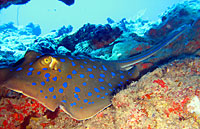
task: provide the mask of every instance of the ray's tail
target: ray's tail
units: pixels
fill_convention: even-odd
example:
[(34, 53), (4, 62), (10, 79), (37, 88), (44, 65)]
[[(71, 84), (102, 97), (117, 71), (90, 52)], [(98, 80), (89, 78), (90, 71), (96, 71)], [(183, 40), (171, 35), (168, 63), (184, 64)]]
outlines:
[(189, 28), (190, 28), (190, 25), (185, 25), (187, 26), (184, 26), (180, 28), (176, 31), (170, 34), (169, 35), (168, 37), (161, 42), (146, 51), (142, 52), (142, 53), (137, 55), (124, 60), (120, 60), (116, 61), (118, 63), (118, 67), (122, 70), (125, 71), (130, 69), (134, 66), (132, 65), (135, 64), (144, 60), (148, 58), (157, 52), (164, 47), (168, 45), (178, 38), (181, 35)]

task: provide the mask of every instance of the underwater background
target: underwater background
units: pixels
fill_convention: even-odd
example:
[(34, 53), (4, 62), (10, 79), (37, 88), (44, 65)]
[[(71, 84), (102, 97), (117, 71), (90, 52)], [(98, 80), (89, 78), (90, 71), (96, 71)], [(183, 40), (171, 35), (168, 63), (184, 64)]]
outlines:
[(33, 99), (4, 87), (0, 86), (0, 129), (41, 129), (55, 128), (76, 129), (109, 129), (146, 128), (150, 129), (155, 128), (191, 128), (198, 129), (200, 126), (200, 27), (200, 1), (196, 0), (170, 0), (166, 1), (162, 0), (155, 0), (151, 1), (145, 0), (138, 1), (134, 0), (104, 0), (84, 0), (80, 1), (66, 0), (0, 0), (0, 68), (5, 68), (10, 67), (24, 57), (27, 51), (32, 50), (43, 54), (62, 55), (70, 55), (78, 57), (98, 58), (106, 60), (119, 60), (128, 58), (144, 52), (166, 39), (172, 33), (187, 25), (189, 29), (171, 43), (149, 58), (134, 65), (140, 68), (140, 76), (130, 84), (125, 86), (118, 93), (114, 95), (111, 101), (112, 105), (106, 108), (101, 112), (89, 119), (80, 121), (72, 118), (61, 109), (58, 108), (53, 112), (49, 110), (36, 99)]

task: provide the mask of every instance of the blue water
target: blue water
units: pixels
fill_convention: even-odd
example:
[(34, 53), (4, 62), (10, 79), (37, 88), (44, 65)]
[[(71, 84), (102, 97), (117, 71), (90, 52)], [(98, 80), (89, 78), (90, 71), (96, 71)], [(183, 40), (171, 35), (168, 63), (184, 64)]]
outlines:
[(158, 20), (160, 15), (167, 10), (167, 8), (172, 6), (174, 4), (182, 2), (184, 0), (75, 0), (75, 4), (71, 6), (68, 6), (61, 2), (57, 0), (31, 0), (30, 2), (24, 5), (12, 5), (5, 9), (0, 10), (0, 25), (13, 21), (17, 25), (22, 25), (24, 26), (31, 22), (35, 24), (39, 24), (42, 30), (42, 34), (48, 33), (52, 30), (60, 29), (64, 24), (65, 26), (72, 25), (75, 31), (85, 24), (87, 23), (102, 24), (108, 23), (106, 19), (109, 17), (116, 21), (116, 22), (120, 21), (122, 18), (133, 19), (140, 15), (141, 15), (143, 19), (152, 20)]

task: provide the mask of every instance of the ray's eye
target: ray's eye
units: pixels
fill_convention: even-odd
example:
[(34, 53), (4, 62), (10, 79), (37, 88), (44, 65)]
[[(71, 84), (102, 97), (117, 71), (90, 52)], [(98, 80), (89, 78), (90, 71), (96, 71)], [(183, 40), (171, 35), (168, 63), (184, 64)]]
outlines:
[(52, 58), (49, 56), (47, 57), (46, 57), (40, 62), (44, 65), (46, 65), (51, 63), (52, 62)]
[(47, 65), (48, 64), (52, 61), (48, 58), (45, 58), (44, 61)]

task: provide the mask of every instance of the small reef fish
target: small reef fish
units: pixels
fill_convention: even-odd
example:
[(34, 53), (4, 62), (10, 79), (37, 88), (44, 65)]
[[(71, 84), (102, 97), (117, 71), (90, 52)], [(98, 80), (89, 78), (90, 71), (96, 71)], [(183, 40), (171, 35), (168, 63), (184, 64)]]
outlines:
[(185, 31), (187, 27), (183, 27), (183, 28), (175, 32), (162, 42), (146, 51), (136, 56), (132, 57), (128, 59), (115, 61), (107, 61), (103, 60), (69, 56), (61, 56), (43, 55), (39, 53), (32, 51), (28, 51), (25, 55), (25, 57), (18, 61), (13, 67), (9, 68), (0, 69), (0, 86), (2, 86), (23, 94), (34, 99), (38, 101), (52, 111), (59, 107), (73, 118), (79, 120), (89, 119), (90, 118), (110, 105), (114, 93), (116, 93), (117, 89), (122, 87), (126, 82), (133, 78), (139, 74), (138, 68), (133, 68), (133, 64), (137, 63), (148, 58), (149, 57), (154, 54), (165, 46), (172, 42), (178, 37)]

